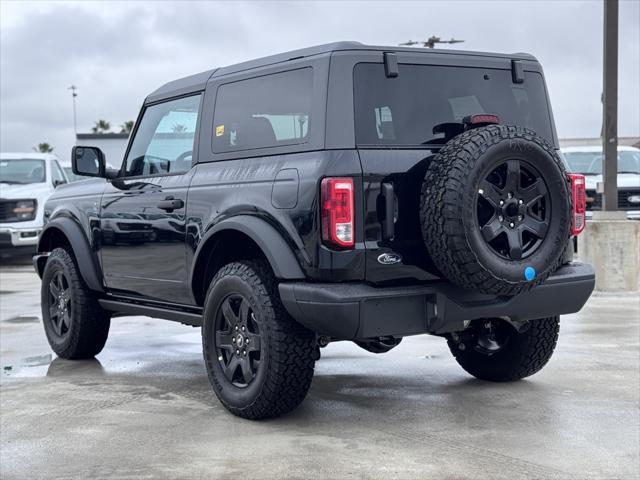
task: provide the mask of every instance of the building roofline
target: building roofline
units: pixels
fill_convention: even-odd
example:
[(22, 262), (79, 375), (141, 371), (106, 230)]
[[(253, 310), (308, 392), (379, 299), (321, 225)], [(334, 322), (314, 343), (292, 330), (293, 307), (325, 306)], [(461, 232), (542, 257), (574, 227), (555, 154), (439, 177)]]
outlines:
[(79, 140), (105, 139), (129, 139), (129, 133), (76, 133), (76, 139)]

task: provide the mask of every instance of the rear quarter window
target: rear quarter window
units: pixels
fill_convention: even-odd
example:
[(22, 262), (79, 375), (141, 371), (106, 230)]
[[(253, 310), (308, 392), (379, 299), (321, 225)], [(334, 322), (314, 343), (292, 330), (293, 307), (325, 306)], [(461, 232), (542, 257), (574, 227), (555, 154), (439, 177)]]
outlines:
[(217, 90), (213, 126), (213, 149), (215, 153), (220, 153), (307, 143), (313, 122), (311, 117), (313, 86), (313, 69), (308, 67), (295, 70), (266, 75), (221, 85)]
[(398, 76), (393, 78), (386, 77), (383, 64), (373, 63), (360, 63), (354, 67), (354, 93), (356, 141), (359, 146), (411, 146), (444, 143), (443, 135), (433, 133), (434, 126), (451, 122), (460, 123), (465, 116), (484, 113), (498, 115), (502, 124), (528, 127), (553, 144), (554, 140), (544, 81), (540, 74), (533, 72), (525, 72), (525, 82), (520, 84), (512, 83), (511, 70), (423, 65), (400, 64)]

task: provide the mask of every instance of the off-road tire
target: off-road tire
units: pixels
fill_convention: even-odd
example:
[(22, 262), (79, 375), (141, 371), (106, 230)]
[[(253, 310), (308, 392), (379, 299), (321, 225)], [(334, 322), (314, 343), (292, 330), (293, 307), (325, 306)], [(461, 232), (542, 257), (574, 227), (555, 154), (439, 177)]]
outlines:
[[(446, 278), (460, 287), (489, 294), (516, 295), (541, 283), (560, 266), (566, 245), (570, 238), (571, 216), (571, 202), (570, 189), (564, 165), (553, 147), (531, 130), (514, 126), (492, 125), (467, 131), (455, 137), (442, 148), (428, 166), (421, 192), (421, 206), (420, 219), (425, 246), (435, 265)], [(552, 205), (550, 212), (550, 223), (544, 239), (530, 257), (519, 260), (502, 258), (491, 251), (482, 238), (476, 214), (480, 183), (496, 163), (512, 157), (517, 157), (539, 169), (547, 186)], [(529, 280), (525, 274), (528, 267), (535, 277)]]
[[(318, 347), (313, 333), (296, 322), (286, 311), (279, 298), (277, 282), (268, 264), (263, 259), (230, 263), (222, 267), (212, 280), (206, 296), (202, 334), (204, 358), (210, 382), (217, 397), (230, 412), (240, 417), (255, 420), (283, 415), (293, 410), (303, 401), (310, 387), (314, 371), (315, 360), (318, 356)], [(252, 382), (243, 388), (237, 387), (225, 377), (217, 353), (215, 342), (215, 318), (224, 299), (235, 292), (245, 295), (249, 301), (253, 313), (260, 318), (261, 364)]]
[[(41, 303), (43, 323), (48, 341), (53, 351), (60, 357), (66, 359), (84, 359), (91, 358), (101, 352), (107, 340), (109, 331), (111, 314), (99, 305), (96, 294), (87, 287), (80, 275), (73, 253), (65, 248), (55, 248), (47, 259), (42, 278), (41, 293)], [(70, 312), (68, 329), (62, 334), (57, 334), (51, 314), (51, 305), (50, 284), (54, 276), (61, 273), (65, 276), (68, 287), (69, 297), (67, 302)]]
[(513, 332), (505, 346), (492, 355), (477, 350), (472, 339), (461, 340), (464, 336), (459, 337), (456, 341), (452, 336), (448, 336), (448, 345), (458, 364), (471, 375), (479, 379), (496, 382), (507, 382), (519, 380), (537, 373), (546, 365), (553, 353), (558, 339), (559, 329), (559, 316), (531, 320), (526, 331), (518, 334), (513, 328)]

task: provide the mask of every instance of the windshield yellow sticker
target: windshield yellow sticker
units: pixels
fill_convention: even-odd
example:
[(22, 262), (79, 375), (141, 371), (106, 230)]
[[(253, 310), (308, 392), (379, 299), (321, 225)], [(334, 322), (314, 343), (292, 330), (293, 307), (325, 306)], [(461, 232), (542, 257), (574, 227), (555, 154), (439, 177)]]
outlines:
[(215, 133), (216, 137), (219, 137), (224, 135), (224, 125), (218, 125), (217, 127), (216, 125)]

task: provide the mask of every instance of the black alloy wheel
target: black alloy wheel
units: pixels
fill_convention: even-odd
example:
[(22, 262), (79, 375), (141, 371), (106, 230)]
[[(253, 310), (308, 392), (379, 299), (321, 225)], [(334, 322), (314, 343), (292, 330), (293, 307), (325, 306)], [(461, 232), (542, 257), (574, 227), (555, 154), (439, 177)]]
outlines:
[(464, 132), (451, 140), (430, 160), (422, 186), (420, 219), (426, 252), (437, 269), (436, 274), (465, 289), (493, 295), (515, 295), (530, 290), (547, 279), (566, 259), (566, 248), (571, 236), (571, 190), (563, 161), (554, 147), (531, 130), (516, 126), (490, 125)]
[(47, 259), (42, 276), (41, 294), (41, 307), (43, 324), (48, 341), (52, 349), (59, 357), (67, 359), (87, 359), (97, 355), (103, 348), (108, 337), (111, 313), (104, 310), (99, 304), (97, 294), (88, 288), (82, 278), (71, 249), (57, 247), (53, 250)]
[(489, 356), (496, 354), (507, 345), (512, 335), (517, 333), (513, 327), (506, 322), (500, 319), (487, 319), (477, 323), (474, 331), (467, 336), (468, 341), (471, 340), (469, 346), (479, 353)]
[(217, 314), (215, 332), (215, 343), (220, 364), (226, 378), (236, 387), (245, 388), (251, 383), (256, 376), (261, 364), (261, 334), (260, 324), (247, 299), (242, 294), (231, 294), (222, 303)]
[(480, 184), (476, 209), (478, 223), (482, 236), (491, 249), (501, 257), (510, 260), (520, 260), (526, 258), (535, 252), (545, 238), (549, 227), (551, 211), (551, 202), (546, 183), (535, 167), (528, 162), (518, 159), (508, 159), (492, 170)]
[(63, 271), (59, 270), (54, 274), (49, 283), (48, 289), (49, 307), (49, 318), (55, 334), (61, 338), (65, 337), (68, 333), (71, 327), (72, 309), (70, 282)]
[(230, 412), (241, 417), (255, 420), (278, 416), (290, 412), (302, 402), (311, 384), (315, 362), (319, 353), (315, 334), (296, 322), (285, 309), (279, 297), (277, 281), (268, 263), (263, 258), (232, 262), (220, 268), (211, 281), (205, 300), (202, 331), (203, 353), (210, 382), (217, 397)]

